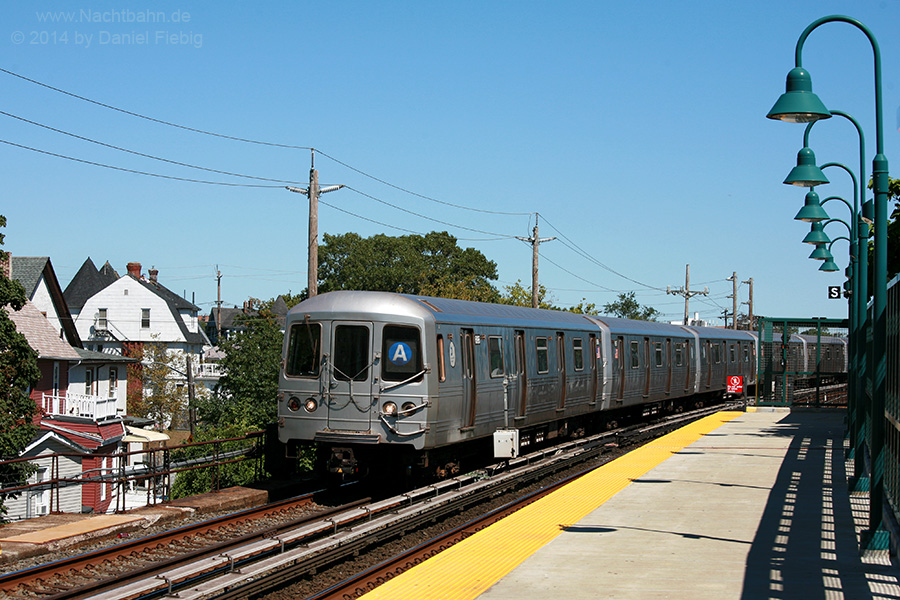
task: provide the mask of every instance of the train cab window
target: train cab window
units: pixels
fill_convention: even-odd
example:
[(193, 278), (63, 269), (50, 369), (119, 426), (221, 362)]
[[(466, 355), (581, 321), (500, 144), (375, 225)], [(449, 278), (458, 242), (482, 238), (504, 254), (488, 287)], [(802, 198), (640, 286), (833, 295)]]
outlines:
[(420, 334), (417, 328), (408, 326), (386, 325), (383, 331), (382, 358), (382, 378), (387, 381), (404, 381), (416, 376), (416, 380), (420, 380), (422, 376), (422, 363), (420, 339)]
[(582, 371), (584, 368), (584, 364), (583, 343), (582, 338), (573, 338), (572, 342), (573, 346), (573, 366), (576, 371)]
[(661, 342), (654, 343), (655, 363), (656, 367), (663, 367), (663, 351)]
[(338, 325), (335, 329), (333, 366), (335, 379), (343, 381), (365, 381), (368, 377), (368, 368), (370, 363), (369, 354), (369, 331), (367, 327), (358, 325)]
[(492, 378), (503, 377), (505, 373), (504, 357), (502, 347), (502, 338), (498, 336), (488, 336), (489, 363), (490, 375)]
[(679, 367), (683, 366), (683, 344), (677, 343), (675, 346), (675, 365)]
[(538, 373), (549, 373), (549, 358), (548, 339), (545, 337), (535, 337), (535, 344), (537, 368)]
[(287, 357), (285, 364), (285, 375), (289, 377), (318, 377), (320, 361), (321, 326), (318, 324), (298, 323), (291, 326), (289, 338)]
[(631, 341), (630, 345), (631, 367), (633, 369), (639, 368), (640, 359), (639, 358), (640, 354), (639, 349), (639, 341)]

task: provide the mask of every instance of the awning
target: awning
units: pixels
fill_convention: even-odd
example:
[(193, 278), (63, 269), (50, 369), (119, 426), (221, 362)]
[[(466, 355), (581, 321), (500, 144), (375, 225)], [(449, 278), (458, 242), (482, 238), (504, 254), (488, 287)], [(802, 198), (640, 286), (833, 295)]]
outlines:
[(126, 442), (138, 442), (142, 443), (167, 441), (171, 438), (167, 434), (159, 432), (126, 425), (127, 435), (122, 439)]

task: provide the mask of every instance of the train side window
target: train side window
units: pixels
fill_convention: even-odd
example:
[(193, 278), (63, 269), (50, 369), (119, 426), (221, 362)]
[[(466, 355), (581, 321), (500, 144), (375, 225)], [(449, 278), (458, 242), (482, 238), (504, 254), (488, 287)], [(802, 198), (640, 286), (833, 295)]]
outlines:
[(735, 345), (731, 344), (729, 348), (730, 352), (730, 362), (732, 363), (736, 362), (736, 356)]
[(394, 325), (386, 325), (383, 330), (382, 359), (382, 378), (387, 381), (404, 381), (414, 376), (416, 381), (421, 380), (422, 376), (422, 364), (420, 338), (419, 330), (415, 327)]
[(744, 344), (743, 349), (743, 357), (744, 362), (749, 362), (749, 346)]
[(289, 338), (287, 358), (285, 364), (285, 375), (289, 377), (318, 377), (320, 365), (321, 329), (320, 324), (298, 323), (291, 326)]
[(655, 342), (654, 345), (655, 359), (655, 363), (656, 367), (663, 367), (663, 351), (661, 342)]
[(711, 351), (710, 362), (716, 364), (720, 364), (720, 349), (718, 344), (712, 344), (711, 347)]
[(444, 340), (443, 336), (439, 334), (437, 337), (437, 356), (438, 368), (439, 382), (444, 382), (446, 379), (446, 374), (444, 356)]
[(537, 369), (538, 373), (549, 373), (549, 360), (548, 339), (545, 337), (536, 337), (535, 342)]
[(581, 372), (584, 368), (583, 343), (582, 338), (573, 338), (572, 342), (573, 346), (573, 359), (574, 369)]
[(490, 376), (494, 378), (501, 377), (505, 374), (505, 369), (502, 345), (502, 338), (498, 336), (488, 336), (489, 362)]
[(675, 365), (679, 367), (683, 366), (683, 344), (678, 342), (675, 346)]
[(368, 378), (369, 354), (369, 331), (367, 327), (356, 325), (339, 325), (335, 329), (333, 366), (335, 379), (343, 381), (364, 381)]
[(632, 369), (636, 369), (639, 368), (639, 354), (640, 356), (639, 347), (639, 341), (631, 341), (630, 344), (631, 366)]

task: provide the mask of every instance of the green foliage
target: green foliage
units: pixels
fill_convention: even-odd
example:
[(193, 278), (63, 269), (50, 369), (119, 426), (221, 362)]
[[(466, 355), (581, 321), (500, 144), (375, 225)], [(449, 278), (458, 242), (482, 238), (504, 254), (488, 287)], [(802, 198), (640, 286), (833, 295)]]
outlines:
[(578, 305), (565, 309), (569, 312), (579, 314), (594, 315), (598, 314), (598, 309), (594, 303), (588, 303), (584, 297)]
[(617, 301), (605, 304), (602, 310), (604, 314), (622, 318), (640, 320), (655, 321), (660, 312), (652, 307), (640, 305), (635, 299), (635, 292), (620, 293)]
[[(213, 490), (249, 484), (269, 476), (262, 469), (258, 459), (254, 457), (216, 467), (212, 466), (184, 471), (177, 475), (173, 484), (171, 494), (173, 499), (209, 492)], [(254, 445), (254, 440), (241, 440), (227, 442), (194, 446), (173, 452), (172, 458), (173, 462), (225, 454), (229, 452), (246, 450)], [(227, 425), (222, 427), (210, 428), (195, 434), (195, 442), (200, 442), (243, 437), (247, 429), (239, 425)]]
[[(504, 291), (499, 303), (515, 306), (532, 307), (532, 293), (531, 288), (524, 287), (521, 280), (517, 280), (515, 284), (504, 286)], [(548, 293), (544, 285), (539, 284), (538, 289), (538, 308), (554, 310), (557, 308), (552, 304), (552, 298)]]
[(130, 415), (151, 419), (162, 429), (170, 428), (187, 409), (188, 392), (185, 380), (177, 378), (178, 372), (186, 373), (186, 366), (174, 355), (170, 355), (165, 344), (154, 342), (144, 344), (138, 352), (141, 362), (139, 372), (143, 382), (143, 395), (130, 398), (128, 409)]
[[(0, 459), (15, 459), (32, 439), (37, 430), (32, 421), (38, 409), (35, 402), (29, 395), (29, 389), (39, 381), (40, 375), (36, 353), (29, 345), (25, 337), (17, 331), (15, 325), (6, 311), (21, 309), (26, 302), (26, 295), (22, 285), (0, 273), (0, 308), (0, 340)], [(0, 484), (12, 484), (22, 482), (34, 472), (34, 466), (26, 462), (0, 467)], [(19, 494), (0, 494), (0, 517), (7, 512), (4, 501)], [(0, 251), (0, 263), (7, 263), (9, 254), (4, 251)], [(6, 227), (6, 218), (0, 214), (0, 227)], [(0, 233), (0, 244), (3, 244), (4, 234)]]
[(276, 418), (278, 379), (281, 362), (283, 335), (272, 312), (263, 306), (258, 314), (238, 318), (244, 327), (233, 338), (221, 341), (219, 347), (226, 354), (221, 363), (223, 373), (216, 393), (208, 399), (198, 401), (201, 419), (205, 427), (219, 427), (234, 425), (245, 430), (261, 429)]
[(351, 233), (339, 235), (324, 234), (324, 242), (319, 248), (319, 289), (321, 293), (338, 290), (366, 290), (418, 294), (425, 290), (432, 294), (448, 296), (447, 289), (459, 290), (465, 286), (475, 289), (481, 297), (489, 293), (490, 282), (497, 279), (496, 263), (490, 261), (480, 252), (471, 248), (460, 248), (455, 237), (445, 232), (431, 232), (424, 236), (412, 235), (393, 237), (380, 234), (367, 238)]

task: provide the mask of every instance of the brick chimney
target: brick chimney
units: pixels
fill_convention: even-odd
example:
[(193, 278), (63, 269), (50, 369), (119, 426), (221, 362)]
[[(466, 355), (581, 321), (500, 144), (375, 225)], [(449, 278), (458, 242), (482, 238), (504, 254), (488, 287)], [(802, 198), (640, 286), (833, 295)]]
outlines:
[(128, 262), (127, 265), (127, 270), (128, 274), (138, 279), (142, 278), (141, 277), (141, 263), (137, 262)]
[(149, 280), (152, 282), (157, 282), (158, 276), (158, 270), (153, 267), (150, 267), (152, 268), (148, 270)]

